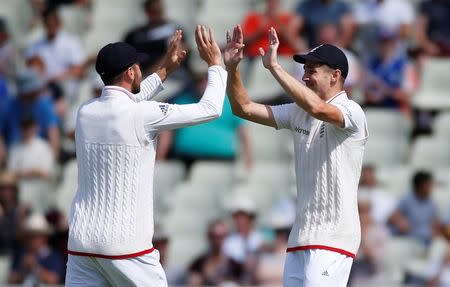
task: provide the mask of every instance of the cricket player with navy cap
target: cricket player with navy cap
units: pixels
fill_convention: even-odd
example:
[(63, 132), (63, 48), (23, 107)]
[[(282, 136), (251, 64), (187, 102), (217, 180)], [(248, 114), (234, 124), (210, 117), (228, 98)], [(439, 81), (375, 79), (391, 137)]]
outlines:
[(348, 72), (348, 62), (343, 52), (333, 45), (325, 44), (315, 48), (308, 53), (294, 56), (294, 60), (304, 65), (303, 84), (286, 72), (277, 61), (278, 37), (274, 28), (269, 29), (269, 44), (266, 50), (259, 48), (263, 64), (292, 99), (294, 103), (275, 106), (268, 106), (253, 102), (249, 97), (241, 80), (238, 64), (243, 57), (244, 37), (240, 25), (234, 28), (233, 34), (227, 33), (227, 46), (224, 53), (224, 60), (228, 74), (227, 91), (233, 111), (238, 116), (251, 121), (278, 129), (291, 129), (295, 147), (295, 168), (297, 184), (297, 214), (289, 238), (284, 273), (284, 286), (291, 287), (346, 286), (353, 261), (359, 247), (361, 234), (357, 203), (357, 190), (363, 158), (364, 147), (368, 137), (367, 126), (364, 112), (356, 102), (350, 100), (343, 89), (343, 85)]
[(198, 103), (187, 105), (173, 105), (152, 101), (153, 96), (163, 89), (162, 82), (178, 67), (187, 54), (181, 47), (182, 31), (176, 30), (168, 51), (159, 69), (143, 81), (139, 64), (145, 57), (126, 43), (116, 43), (108, 44), (99, 51), (96, 63), (96, 69), (105, 84), (101, 96), (85, 102), (78, 111), (75, 134), (78, 171), (78, 188), (71, 207), (70, 216), (66, 286), (146, 286), (163, 287), (167, 286), (166, 276), (159, 261), (159, 252), (151, 245), (154, 231), (153, 212), (153, 179), (158, 132), (210, 121), (221, 115), (225, 92), (227, 73), (222, 66), (222, 55), (211, 30), (199, 25), (195, 32), (196, 43), (201, 57), (208, 66), (208, 83), (202, 98)]

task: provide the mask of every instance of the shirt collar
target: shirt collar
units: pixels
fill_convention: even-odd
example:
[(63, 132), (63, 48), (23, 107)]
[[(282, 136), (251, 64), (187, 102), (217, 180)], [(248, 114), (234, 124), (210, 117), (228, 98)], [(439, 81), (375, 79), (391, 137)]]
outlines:
[(103, 97), (113, 95), (119, 95), (124, 93), (125, 94), (133, 101), (135, 101), (135, 95), (124, 88), (123, 88), (119, 86), (108, 85), (103, 88), (103, 91), (101, 97)]
[(347, 95), (345, 91), (342, 91), (340, 92), (325, 102), (328, 103), (329, 103), (335, 99), (339, 97), (343, 96), (347, 97)]

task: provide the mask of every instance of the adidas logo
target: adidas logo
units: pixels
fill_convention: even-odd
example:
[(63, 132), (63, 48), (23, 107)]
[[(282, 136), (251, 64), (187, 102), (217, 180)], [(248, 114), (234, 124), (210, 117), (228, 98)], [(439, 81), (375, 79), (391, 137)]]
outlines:
[(327, 270), (326, 270), (320, 275), (325, 276), (329, 276), (329, 272), (328, 274)]

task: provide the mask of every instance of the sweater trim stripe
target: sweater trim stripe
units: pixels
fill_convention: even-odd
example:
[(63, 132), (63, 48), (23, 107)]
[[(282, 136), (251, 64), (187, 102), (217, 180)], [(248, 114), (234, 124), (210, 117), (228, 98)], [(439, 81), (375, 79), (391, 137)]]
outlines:
[(136, 253), (121, 255), (106, 255), (91, 253), (87, 253), (74, 251), (68, 250), (67, 253), (71, 255), (80, 256), (84, 256), (101, 258), (108, 259), (125, 259), (137, 257), (153, 252), (156, 249), (153, 247), (150, 249), (144, 250)]
[(291, 252), (308, 250), (313, 249), (321, 249), (339, 253), (355, 259), (356, 255), (352, 253), (345, 250), (328, 246), (320, 245), (308, 245), (306, 246), (300, 246), (287, 248), (287, 252)]

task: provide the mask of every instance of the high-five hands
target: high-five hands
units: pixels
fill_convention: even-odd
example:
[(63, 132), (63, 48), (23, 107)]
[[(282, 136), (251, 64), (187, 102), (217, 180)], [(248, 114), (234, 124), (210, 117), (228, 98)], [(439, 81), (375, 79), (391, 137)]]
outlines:
[(234, 27), (232, 37), (227, 30), (226, 39), (227, 44), (224, 53), (224, 62), (226, 67), (228, 71), (235, 70), (240, 62), (243, 58), (243, 49), (245, 45), (243, 43), (243, 32), (241, 26), (237, 25), (238, 26)]
[[(222, 57), (220, 49), (218, 45), (215, 40), (214, 35), (210, 27), (207, 29), (207, 27), (198, 25), (195, 31), (195, 38), (198, 50), (201, 58), (210, 66), (217, 65), (221, 65), (222, 61)], [(207, 31), (208, 30), (208, 34)]]
[(264, 49), (260, 47), (259, 50), (262, 57), (262, 61), (265, 68), (270, 69), (278, 65), (277, 58), (277, 51), (279, 46), (279, 42), (278, 37), (276, 31), (272, 26), (269, 30), (269, 44), (266, 52)]
[(170, 74), (178, 68), (183, 60), (186, 59), (187, 51), (183, 49), (182, 41), (182, 30), (176, 30), (172, 37), (168, 50), (162, 61), (161, 67), (166, 69), (167, 74)]

